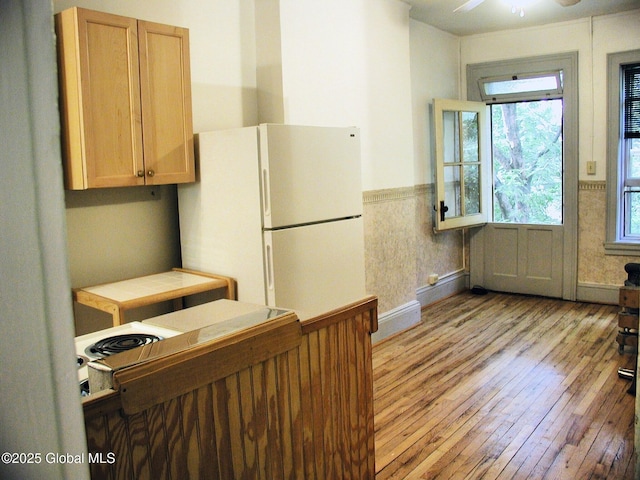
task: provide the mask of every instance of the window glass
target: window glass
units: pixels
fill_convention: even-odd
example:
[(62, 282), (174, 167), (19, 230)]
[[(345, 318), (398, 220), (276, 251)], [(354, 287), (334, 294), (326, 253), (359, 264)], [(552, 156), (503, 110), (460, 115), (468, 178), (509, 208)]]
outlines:
[(530, 92), (546, 90), (558, 90), (559, 86), (557, 76), (550, 76), (548, 77), (527, 78), (517, 79), (513, 79), (502, 81), (488, 82), (484, 84), (485, 92), (488, 95), (494, 95)]
[(562, 143), (563, 119), (563, 99), (554, 99), (491, 105), (493, 176), (494, 180), (493, 191), (494, 200), (493, 222), (510, 223), (559, 225), (563, 223), (563, 147)]
[(625, 65), (621, 68), (622, 88), (621, 87), (622, 123), (620, 145), (620, 160), (623, 166), (622, 171), (622, 178), (620, 184), (622, 204), (619, 210), (620, 239), (625, 241), (640, 242), (640, 64)]
[(519, 99), (524, 100), (534, 98), (554, 97), (562, 94), (562, 71), (555, 72), (524, 75), (515, 75), (499, 77), (483, 78), (479, 80), (480, 84), (481, 97), (487, 101), (511, 101)]

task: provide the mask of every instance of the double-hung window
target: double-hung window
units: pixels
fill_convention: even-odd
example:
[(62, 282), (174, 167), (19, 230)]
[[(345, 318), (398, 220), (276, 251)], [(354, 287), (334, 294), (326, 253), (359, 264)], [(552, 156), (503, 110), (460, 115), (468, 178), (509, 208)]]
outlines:
[(640, 254), (640, 50), (609, 55), (608, 62), (609, 113), (608, 154), (608, 199), (607, 238), (606, 248), (608, 253), (617, 254)]

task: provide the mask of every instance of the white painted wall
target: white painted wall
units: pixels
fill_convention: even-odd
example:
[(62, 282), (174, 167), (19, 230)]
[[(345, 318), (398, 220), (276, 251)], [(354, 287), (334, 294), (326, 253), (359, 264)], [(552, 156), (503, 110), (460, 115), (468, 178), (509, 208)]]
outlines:
[[(261, 0), (261, 4), (279, 9), (281, 61), (281, 87), (277, 84), (280, 80), (273, 74), (265, 78), (270, 101), (280, 93), (284, 108), (265, 101), (261, 106), (260, 120), (312, 125), (357, 126), (361, 129), (361, 145), (363, 169), (363, 191), (413, 185), (413, 137), (411, 107), (410, 47), (408, 6), (399, 0), (329, 0), (321, 2), (310, 0)], [(265, 41), (269, 41), (277, 49), (278, 43), (268, 36)], [(270, 66), (265, 62), (261, 67), (266, 70)], [(258, 84), (262, 96), (262, 82)], [(271, 60), (271, 67), (278, 62)], [(266, 112), (263, 107), (272, 109)]]
[(413, 170), (413, 144), (410, 63), (409, 11), (407, 5), (398, 1), (380, 0), (363, 0), (362, 5), (362, 13), (367, 20), (364, 48), (367, 68), (361, 73), (365, 87), (364, 103), (361, 115), (363, 134), (363, 190), (371, 190), (409, 186), (414, 185)]
[(460, 69), (459, 56), (460, 38), (420, 22), (412, 20), (410, 24), (411, 54), (411, 71), (414, 139), (414, 167), (415, 185), (430, 184), (435, 181), (433, 173), (431, 133), (432, 125), (430, 109), (434, 98), (449, 98), (456, 99), (460, 97), (459, 73)]

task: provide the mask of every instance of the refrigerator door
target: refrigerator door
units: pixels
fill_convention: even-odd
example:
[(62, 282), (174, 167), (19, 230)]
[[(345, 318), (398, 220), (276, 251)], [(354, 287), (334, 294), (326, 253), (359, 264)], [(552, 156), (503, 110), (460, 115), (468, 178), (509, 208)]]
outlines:
[(363, 218), (352, 219), (265, 232), (264, 237), (267, 304), (276, 307), (294, 309), (299, 315), (308, 316), (319, 314), (365, 297)]
[(260, 170), (264, 228), (268, 229), (362, 215), (362, 206), (359, 128), (353, 127), (345, 128), (264, 124), (259, 126), (260, 148)]

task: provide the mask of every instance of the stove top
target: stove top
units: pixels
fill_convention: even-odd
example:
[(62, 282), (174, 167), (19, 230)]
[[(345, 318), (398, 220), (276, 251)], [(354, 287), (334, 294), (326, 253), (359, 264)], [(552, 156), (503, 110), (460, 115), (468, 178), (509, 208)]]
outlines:
[(76, 337), (75, 342), (78, 372), (78, 377), (80, 384), (81, 396), (89, 395), (88, 376), (88, 362), (155, 342), (181, 334), (181, 332), (167, 328), (150, 325), (139, 322), (131, 322), (122, 325)]

